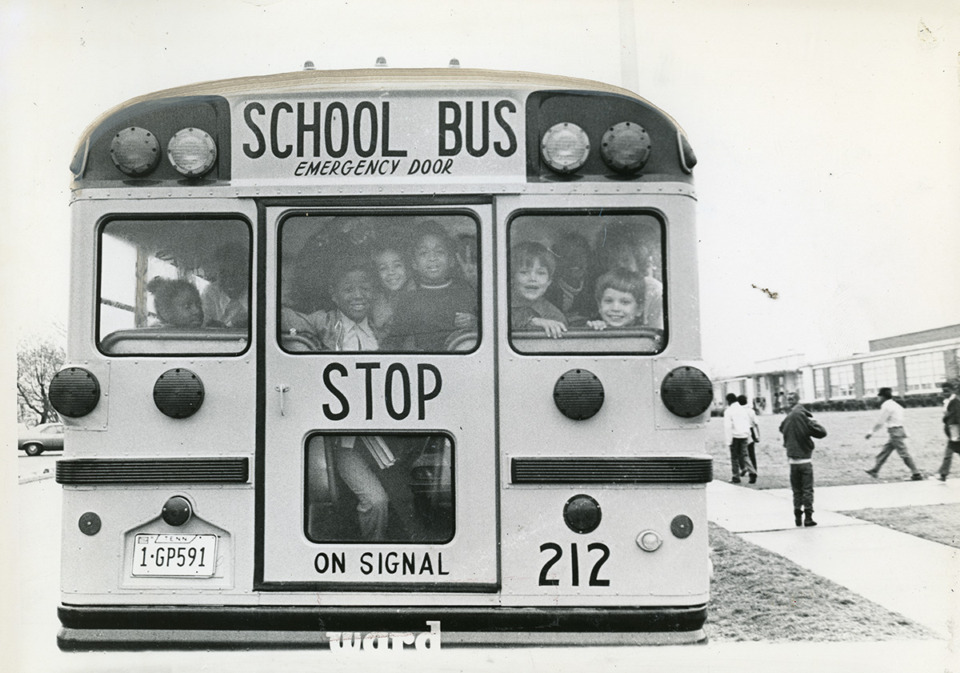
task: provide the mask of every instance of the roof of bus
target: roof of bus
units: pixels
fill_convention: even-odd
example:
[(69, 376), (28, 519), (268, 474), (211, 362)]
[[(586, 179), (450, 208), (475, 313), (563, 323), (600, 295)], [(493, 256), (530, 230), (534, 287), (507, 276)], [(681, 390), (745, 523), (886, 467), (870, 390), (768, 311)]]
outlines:
[(384, 89), (401, 90), (440, 90), (500, 87), (532, 90), (545, 89), (563, 89), (615, 94), (636, 99), (657, 110), (680, 128), (670, 115), (637, 94), (626, 89), (592, 80), (562, 76), (513, 71), (453, 68), (379, 68), (336, 70), (311, 70), (201, 82), (154, 92), (128, 100), (108, 110), (87, 127), (80, 139), (80, 145), (100, 123), (119, 110), (134, 104), (166, 98), (207, 95), (230, 97), (253, 93), (272, 93), (324, 91), (358, 91)]

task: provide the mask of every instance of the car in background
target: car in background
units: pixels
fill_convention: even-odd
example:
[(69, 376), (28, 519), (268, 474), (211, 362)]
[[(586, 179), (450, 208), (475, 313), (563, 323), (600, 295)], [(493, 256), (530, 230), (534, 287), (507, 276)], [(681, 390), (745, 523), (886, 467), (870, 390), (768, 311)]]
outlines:
[(18, 450), (22, 450), (29, 456), (37, 456), (46, 451), (62, 451), (64, 447), (64, 437), (63, 424), (58, 422), (40, 424), (34, 427), (20, 426), (18, 436)]

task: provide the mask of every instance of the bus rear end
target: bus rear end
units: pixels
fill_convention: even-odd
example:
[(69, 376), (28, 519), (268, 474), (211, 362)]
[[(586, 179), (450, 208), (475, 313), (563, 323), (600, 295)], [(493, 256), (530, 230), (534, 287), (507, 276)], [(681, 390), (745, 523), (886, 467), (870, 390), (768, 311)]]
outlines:
[(323, 646), (348, 634), (442, 632), (443, 642), (694, 642), (702, 638), (710, 587), (705, 487), (713, 471), (703, 448), (712, 388), (700, 362), (692, 151), (675, 121), (628, 92), (581, 80), (489, 71), (379, 71), (308, 72), (195, 86), (149, 96), (118, 108), (87, 132), (74, 163), (72, 306), (68, 364), (55, 379), (50, 395), (68, 424), (70, 454), (57, 467), (64, 494), (61, 648)]

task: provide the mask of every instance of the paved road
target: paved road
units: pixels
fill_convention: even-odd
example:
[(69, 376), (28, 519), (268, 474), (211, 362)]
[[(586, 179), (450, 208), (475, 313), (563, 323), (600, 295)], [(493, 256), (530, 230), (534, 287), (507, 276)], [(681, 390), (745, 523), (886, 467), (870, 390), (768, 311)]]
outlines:
[[(714, 643), (683, 647), (487, 648), (444, 650), (435, 655), (408, 651), (395, 654), (362, 653), (351, 656), (335, 655), (328, 651), (176, 652), (119, 653), (61, 653), (56, 647), (60, 539), (59, 530), (60, 490), (52, 478), (27, 479), (18, 487), (18, 566), (11, 574), (17, 581), (12, 596), (20, 602), (9, 607), (17, 617), (15, 628), (20, 638), (18, 651), (4, 654), (4, 670), (38, 672), (194, 672), (352, 671), (384, 669), (388, 656), (397, 661), (397, 666), (423, 673), (435, 671), (641, 671), (740, 673), (755, 671), (786, 673), (836, 672), (905, 673), (952, 670), (945, 640), (869, 643)], [(710, 488), (711, 507), (719, 518), (732, 511), (738, 494), (727, 484), (713, 484)], [(835, 533), (850, 527), (830, 526), (826, 518), (822, 529), (768, 531), (795, 537), (816, 535), (827, 544)], [(960, 480), (947, 486), (960, 490)], [(776, 493), (763, 495), (776, 500)]]

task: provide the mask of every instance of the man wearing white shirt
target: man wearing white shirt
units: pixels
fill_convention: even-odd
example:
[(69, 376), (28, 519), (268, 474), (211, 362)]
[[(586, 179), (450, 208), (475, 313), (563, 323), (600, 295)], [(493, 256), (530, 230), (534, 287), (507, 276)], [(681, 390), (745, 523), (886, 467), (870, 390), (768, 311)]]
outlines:
[(738, 396), (732, 392), (726, 395), (727, 407), (723, 414), (725, 443), (730, 449), (732, 476), (731, 483), (741, 483), (740, 473), (745, 470), (751, 474), (751, 483), (755, 482), (756, 471), (746, 454), (748, 441), (750, 436), (750, 420), (747, 409), (738, 402)]
[(895, 449), (912, 474), (911, 479), (915, 481), (923, 480), (925, 476), (919, 471), (909, 453), (904, 441), (906, 434), (904, 428), (904, 408), (893, 400), (891, 387), (879, 388), (878, 397), (882, 400), (880, 417), (870, 433), (865, 434), (866, 439), (870, 439), (873, 433), (886, 426), (888, 433), (888, 440), (881, 451), (877, 456), (875, 466), (865, 471), (872, 477), (877, 479), (879, 471), (884, 463)]

